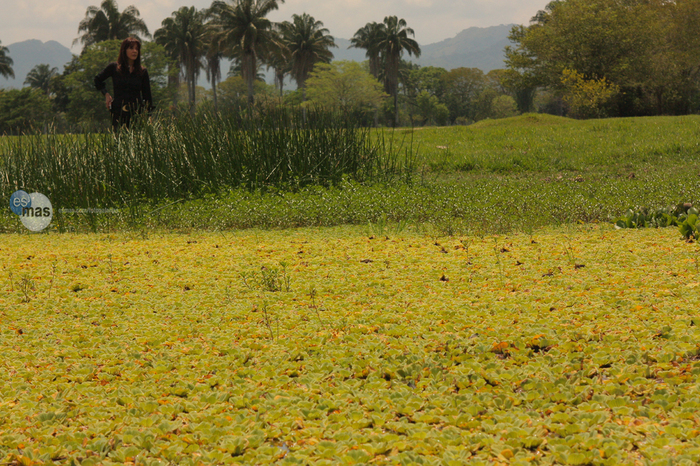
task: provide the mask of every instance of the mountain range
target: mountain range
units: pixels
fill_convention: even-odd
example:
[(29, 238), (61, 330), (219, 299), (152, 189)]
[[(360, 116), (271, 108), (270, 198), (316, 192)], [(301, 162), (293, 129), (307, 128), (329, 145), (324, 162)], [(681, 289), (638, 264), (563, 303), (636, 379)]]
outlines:
[(43, 42), (39, 40), (33, 39), (11, 44), (7, 46), (9, 56), (13, 61), (12, 67), (15, 75), (15, 79), (8, 79), (0, 76), (0, 88), (22, 88), (27, 75), (36, 65), (43, 64), (47, 64), (58, 69), (59, 73), (63, 72), (64, 66), (70, 62), (72, 58), (72, 53), (68, 48), (56, 41), (51, 41)]
[[(403, 56), (408, 60), (423, 66), (437, 66), (448, 70), (461, 67), (478, 68), (485, 72), (504, 67), (504, 48), (509, 44), (508, 35), (513, 25), (501, 25), (482, 28), (474, 27), (463, 30), (454, 37), (436, 43), (421, 45), (421, 57)], [(13, 61), (14, 79), (8, 79), (0, 76), (0, 88), (21, 88), (28, 72), (37, 64), (48, 64), (63, 73), (64, 66), (72, 60), (71, 50), (56, 41), (43, 42), (33, 39), (8, 45), (8, 54)], [(366, 60), (365, 50), (350, 47), (350, 39), (335, 38), (338, 48), (333, 48), (334, 60), (352, 60), (360, 62)], [(202, 73), (198, 82), (203, 87), (210, 88)], [(229, 68), (229, 63), (222, 63), (222, 72), (224, 79)], [(272, 82), (272, 73), (266, 73), (268, 82)], [(289, 89), (295, 86), (284, 85)]]

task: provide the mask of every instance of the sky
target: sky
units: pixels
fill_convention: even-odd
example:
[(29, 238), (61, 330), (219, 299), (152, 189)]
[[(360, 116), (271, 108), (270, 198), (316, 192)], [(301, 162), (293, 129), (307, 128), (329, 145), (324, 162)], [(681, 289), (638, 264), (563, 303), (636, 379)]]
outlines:
[[(451, 38), (468, 27), (485, 27), (506, 24), (527, 24), (537, 11), (545, 7), (550, 0), (287, 0), (269, 18), (275, 21), (289, 20), (293, 14), (307, 13), (323, 23), (333, 37), (350, 39), (357, 30), (370, 21), (381, 22), (385, 16), (394, 15), (404, 19), (415, 32), (415, 39), (421, 46)], [(73, 40), (78, 37), (77, 29), (79, 23), (85, 16), (86, 9), (92, 5), (99, 6), (103, 0), (0, 0), (0, 43), (4, 46), (30, 39), (45, 41), (54, 40), (72, 49), (73, 54), (81, 51), (79, 43), (72, 47)], [(212, 0), (117, 0), (120, 11), (131, 5), (137, 7), (151, 34), (160, 27), (163, 20), (182, 6), (210, 7)]]

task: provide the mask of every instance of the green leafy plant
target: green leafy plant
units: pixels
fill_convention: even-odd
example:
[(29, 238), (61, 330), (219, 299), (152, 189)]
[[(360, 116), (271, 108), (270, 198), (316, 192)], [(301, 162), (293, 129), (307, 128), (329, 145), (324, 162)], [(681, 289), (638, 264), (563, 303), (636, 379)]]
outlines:
[(645, 208), (637, 210), (628, 209), (623, 216), (614, 221), (615, 227), (619, 229), (628, 228), (644, 228), (648, 227), (661, 228), (673, 226), (678, 227), (680, 232), (684, 239), (689, 240), (694, 240), (700, 237), (700, 233), (698, 229), (698, 210), (689, 203), (683, 203), (671, 208), (652, 210)]
[(681, 233), (683, 237), (687, 240), (697, 240), (700, 236), (700, 229), (699, 231), (700, 224), (698, 224), (698, 213), (692, 213), (687, 215), (680, 225), (678, 226)]
[(271, 292), (278, 292), (282, 291), (289, 292), (291, 289), (291, 278), (287, 271), (287, 266), (286, 262), (281, 261), (279, 267), (273, 266), (268, 266), (264, 265), (260, 267), (259, 271), (251, 273), (240, 273), (244, 283), (249, 289), (256, 290), (261, 290)]

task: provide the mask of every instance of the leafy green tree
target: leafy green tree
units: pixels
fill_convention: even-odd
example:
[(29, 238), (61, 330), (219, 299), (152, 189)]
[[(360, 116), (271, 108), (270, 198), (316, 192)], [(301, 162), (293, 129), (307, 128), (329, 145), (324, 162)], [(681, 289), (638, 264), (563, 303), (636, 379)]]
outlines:
[(334, 55), (329, 48), (336, 47), (333, 37), (328, 33), (328, 29), (323, 28), (323, 23), (305, 13), (301, 15), (293, 14), (291, 22), (286, 21), (280, 24), (280, 28), (283, 46), (287, 49), (290, 62), (290, 74), (297, 84), (302, 93), (302, 101), (306, 100), (306, 88), (305, 84), (309, 74), (316, 63), (330, 63)]
[(6, 78), (14, 78), (14, 72), (12, 68), (13, 61), (8, 54), (8, 50), (7, 47), (1, 45), (0, 41), (0, 74)]
[(449, 110), (445, 104), (440, 102), (436, 96), (431, 94), (425, 90), (421, 90), (415, 100), (415, 106), (417, 110), (416, 115), (418, 125), (445, 125), (449, 117)]
[(555, 6), (563, 2), (565, 0), (553, 0), (548, 3), (543, 10), (539, 10), (530, 20), (531, 23), (536, 23), (542, 25), (547, 23), (553, 11)]
[(51, 87), (53, 95), (52, 102), (54, 113), (61, 115), (66, 113), (70, 101), (69, 90), (66, 85), (66, 78), (72, 73), (78, 70), (79, 55), (72, 55), (71, 61), (64, 65), (64, 69), (61, 74), (53, 77), (51, 81)]
[(83, 34), (73, 41), (74, 45), (79, 42), (83, 44), (83, 52), (91, 45), (108, 40), (123, 40), (130, 36), (140, 38), (151, 38), (145, 22), (141, 19), (139, 10), (132, 5), (120, 12), (116, 0), (104, 0), (99, 7), (95, 6), (88, 7), (84, 18), (79, 24), (78, 32)]
[[(535, 53), (527, 48), (523, 42), (528, 30), (525, 26), (519, 25), (512, 28), (509, 35), (509, 40), (518, 46), (514, 47), (510, 46), (505, 47), (506, 64), (507, 68), (501, 78), (501, 83), (519, 97), (516, 100), (522, 113), (528, 111), (533, 107), (535, 90), (543, 84), (540, 70), (541, 66)], [(541, 11), (537, 14), (542, 18), (538, 21), (546, 21), (546, 11)], [(537, 15), (532, 21), (536, 21)]]
[(51, 103), (48, 97), (42, 90), (27, 87), (20, 90), (0, 90), (0, 134), (20, 134), (29, 132), (33, 132), (45, 125), (51, 118)]
[(394, 98), (394, 103), (395, 126), (398, 126), (399, 120), (398, 97), (399, 71), (401, 58), (404, 52), (414, 56), (419, 57), (421, 53), (420, 47), (416, 41), (408, 36), (415, 36), (413, 29), (407, 27), (406, 21), (395, 16), (386, 16), (384, 20), (383, 28), (380, 31), (378, 45), (384, 58), (385, 74), (385, 91)]
[(472, 104), (473, 108), (474, 121), (477, 121), (489, 118), (493, 118), (493, 103), (496, 98), (499, 97), (497, 90), (492, 87), (486, 86), (481, 91)]
[(423, 98), (420, 105), (417, 98), (424, 93), (435, 97), (437, 101), (441, 102), (444, 92), (444, 85), (443, 78), (447, 71), (442, 68), (430, 66), (422, 67), (416, 64), (403, 63), (401, 68), (404, 72), (400, 74), (400, 80), (402, 92), (407, 104), (407, 110), (409, 118), (413, 123), (420, 124), (435, 124), (433, 120), (432, 116), (425, 116), (426, 112), (420, 110), (421, 105), (424, 109), (427, 101)]
[(498, 119), (512, 117), (518, 115), (518, 108), (514, 98), (508, 95), (503, 94), (494, 98), (491, 103), (491, 113), (490, 117)]
[(26, 84), (33, 88), (39, 89), (46, 93), (47, 96), (50, 95), (51, 80), (58, 75), (58, 68), (54, 67), (51, 67), (47, 64), (41, 64), (35, 66), (27, 75), (24, 84)]
[(510, 69), (498, 69), (489, 71), (486, 76), (489, 85), (497, 89), (499, 93), (513, 97), (518, 107), (519, 112), (524, 113), (532, 111), (534, 107), (534, 99), (537, 91), (537, 87), (531, 86), (529, 87), (524, 85), (524, 81), (520, 79), (521, 77), (518, 73)]
[(445, 87), (444, 81), (444, 77), (447, 72), (444, 68), (430, 66), (422, 67), (416, 64), (406, 63), (404, 76), (400, 79), (403, 91), (406, 96), (410, 98), (415, 98), (420, 92), (425, 91), (429, 94), (435, 96), (439, 99), (442, 99)]
[[(67, 102), (65, 111), (67, 121), (72, 125), (79, 125), (86, 128), (107, 128), (110, 124), (110, 112), (105, 108), (103, 96), (95, 89), (94, 78), (110, 62), (117, 61), (120, 45), (120, 40), (107, 40), (87, 47), (75, 61), (69, 74), (63, 77), (62, 81), (67, 97)], [(112, 84), (110, 79), (107, 83), (107, 90), (113, 95)]]
[(180, 66), (184, 74), (187, 87), (190, 113), (194, 114), (196, 102), (196, 82), (203, 64), (205, 54), (212, 47), (208, 41), (208, 31), (204, 23), (205, 14), (194, 7), (181, 7), (180, 9), (172, 13), (171, 17), (164, 19), (160, 28), (154, 34), (155, 42), (163, 46), (170, 55)]
[(453, 121), (459, 118), (475, 121), (477, 118), (477, 109), (476, 102), (483, 91), (488, 87), (486, 78), (483, 72), (477, 68), (469, 68), (461, 67), (449, 71), (444, 74), (442, 78), (444, 85), (444, 95), (443, 99), (449, 111), (449, 118)]
[[(248, 87), (246, 82), (240, 74), (229, 76), (219, 84), (219, 109), (226, 111), (239, 111), (248, 107)], [(258, 104), (261, 101), (274, 100), (276, 96), (276, 92), (274, 87), (260, 80), (254, 81), (254, 91), (256, 96), (258, 96)]]
[[(506, 48), (506, 64), (512, 73), (509, 77), (511, 87), (518, 91), (527, 91), (539, 86), (545, 86), (562, 94), (568, 91), (561, 78), (565, 69), (575, 71), (590, 81), (604, 79), (609, 83), (630, 90), (638, 87), (648, 94), (673, 82), (673, 51), (668, 45), (667, 34), (668, 10), (679, 2), (667, 2), (662, 0), (561, 0), (549, 4), (533, 18), (529, 26), (515, 26), (511, 31), (509, 38), (515, 45)], [(619, 95), (634, 94), (626, 91)]]
[(384, 25), (380, 23), (371, 22), (359, 29), (350, 40), (351, 44), (349, 48), (360, 48), (366, 50), (366, 55), (369, 61), (369, 71), (376, 79), (380, 79), (380, 71), (382, 63), (381, 56), (381, 48), (380, 43), (382, 31)]
[(532, 111), (534, 107), (534, 98), (537, 91), (537, 87), (521, 87), (521, 83), (517, 81), (517, 77), (512, 70), (506, 69), (496, 69), (489, 71), (486, 75), (487, 85), (494, 88), (500, 94), (509, 96), (513, 98), (517, 105), (519, 113), (524, 113)]
[(322, 63), (316, 64), (307, 81), (307, 94), (309, 103), (323, 107), (338, 109), (347, 112), (367, 115), (374, 114), (381, 105), (387, 96), (382, 90), (382, 84), (358, 63), (353, 61), (335, 61), (330, 64)]
[(254, 103), (254, 83), (260, 58), (264, 58), (270, 55), (271, 50), (280, 46), (278, 36), (275, 32), (272, 21), (267, 18), (268, 14), (277, 9), (282, 0), (232, 0), (230, 3), (222, 0), (215, 0), (209, 9), (212, 20), (212, 24), (217, 30), (216, 37), (225, 56), (232, 58), (237, 58), (240, 62), (243, 76), (248, 88), (248, 101), (251, 108)]
[(633, 78), (639, 71), (636, 60), (647, 52), (650, 46), (648, 14), (639, 2), (619, 2), (611, 0), (565, 0), (548, 5), (548, 12), (537, 17), (538, 21), (525, 29), (515, 28), (511, 32), (511, 39), (519, 42), (521, 53), (529, 53), (530, 63), (523, 63), (543, 84), (555, 87), (559, 86), (562, 69), (570, 69), (592, 78), (605, 78), (613, 82), (619, 82)]
[(485, 74), (486, 81), (488, 85), (494, 88), (501, 94), (510, 95), (512, 96), (512, 91), (508, 85), (508, 70), (504, 69), (494, 69)]
[(142, 65), (148, 68), (152, 94), (154, 101), (159, 109), (164, 109), (165, 103), (172, 100), (175, 90), (169, 86), (172, 74), (178, 73), (178, 71), (174, 66), (175, 60), (171, 58), (165, 47), (154, 42), (145, 42), (141, 49)]
[(445, 90), (444, 78), (447, 73), (446, 69), (440, 67), (428, 66), (421, 67), (412, 73), (414, 81), (417, 87), (421, 91), (425, 91), (441, 100)]
[(610, 100), (613, 95), (619, 91), (618, 87), (609, 83), (605, 78), (595, 79), (587, 79), (582, 75), (574, 70), (565, 69), (563, 72), (562, 81), (567, 90), (564, 100), (570, 107), (572, 116), (579, 118), (601, 118), (606, 116), (605, 104)]
[(646, 86), (650, 88), (656, 104), (655, 113), (696, 113), (700, 108), (700, 63), (697, 58), (700, 54), (700, 39), (697, 34), (700, 29), (700, 0), (684, 0), (669, 2), (658, 0), (648, 10), (659, 12), (655, 15), (659, 20), (654, 33), (658, 38), (654, 43), (649, 61)]

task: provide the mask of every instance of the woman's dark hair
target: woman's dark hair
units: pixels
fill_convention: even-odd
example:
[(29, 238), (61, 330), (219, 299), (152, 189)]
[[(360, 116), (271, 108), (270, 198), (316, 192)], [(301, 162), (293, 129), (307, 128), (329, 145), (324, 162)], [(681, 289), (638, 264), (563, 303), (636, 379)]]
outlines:
[(121, 73), (127, 72), (129, 68), (129, 63), (126, 51), (135, 44), (139, 52), (138, 56), (134, 63), (133, 67), (135, 74), (141, 74), (143, 70), (141, 63), (141, 45), (139, 40), (133, 37), (129, 37), (123, 41), (121, 45), (117, 62), (117, 70)]

